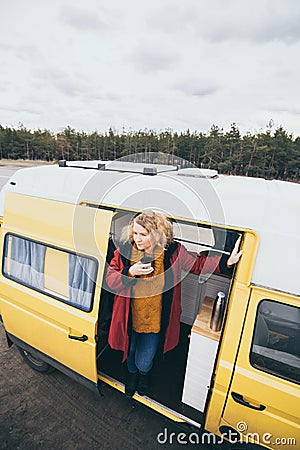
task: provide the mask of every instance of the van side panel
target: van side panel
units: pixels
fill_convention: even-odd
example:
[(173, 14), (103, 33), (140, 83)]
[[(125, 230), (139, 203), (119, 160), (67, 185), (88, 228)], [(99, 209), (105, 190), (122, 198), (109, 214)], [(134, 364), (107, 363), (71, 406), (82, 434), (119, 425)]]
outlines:
[[(7, 332), (82, 376), (97, 383), (96, 352), (96, 343), (95, 339), (98, 316), (99, 302), (112, 212), (100, 210), (16, 194), (8, 193), (5, 205), (4, 220), (1, 239), (1, 251), (2, 253), (6, 234), (10, 233), (33, 240), (44, 245), (49, 245), (52, 250), (45, 267), (55, 267), (55, 254), (62, 255), (59, 251), (76, 253), (97, 260), (98, 270), (91, 312), (87, 312), (65, 302), (63, 292), (59, 293), (59, 287), (53, 285), (53, 280), (45, 280), (46, 289), (50, 292), (57, 289), (58, 299), (44, 292), (40, 292), (4, 276), (3, 269), (3, 257), (0, 279), (0, 293), (1, 314)], [(61, 266), (66, 258), (59, 256), (56, 261), (58, 265), (56, 271), (60, 276), (58, 282), (62, 284), (67, 275), (65, 269)], [(83, 336), (85, 340), (76, 340)]]
[(295, 448), (295, 444), (288, 445), (283, 443), (292, 438), (298, 444), (300, 440), (299, 405), (300, 395), (300, 362), (299, 347), (300, 325), (300, 309), (299, 300), (288, 295), (254, 287), (252, 290), (244, 328), (227, 400), (221, 424), (238, 429), (241, 421), (245, 424), (245, 433), (256, 434), (255, 440), (268, 447), (278, 449), (283, 448)]

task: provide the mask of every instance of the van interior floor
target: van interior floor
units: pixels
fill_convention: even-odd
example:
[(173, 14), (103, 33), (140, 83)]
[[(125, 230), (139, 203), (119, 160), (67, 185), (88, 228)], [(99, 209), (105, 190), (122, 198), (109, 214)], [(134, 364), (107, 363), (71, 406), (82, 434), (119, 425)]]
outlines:
[[(181, 402), (183, 389), (185, 372), (189, 345), (189, 339), (191, 326), (181, 323), (180, 339), (177, 347), (163, 356), (161, 351), (156, 355), (150, 375), (150, 387), (147, 396), (172, 410), (184, 415), (199, 423), (202, 423), (203, 413)], [(97, 363), (98, 371), (111, 377), (124, 384), (127, 372), (127, 368), (126, 363), (122, 363), (122, 352), (113, 350), (107, 345), (101, 352), (97, 359)]]

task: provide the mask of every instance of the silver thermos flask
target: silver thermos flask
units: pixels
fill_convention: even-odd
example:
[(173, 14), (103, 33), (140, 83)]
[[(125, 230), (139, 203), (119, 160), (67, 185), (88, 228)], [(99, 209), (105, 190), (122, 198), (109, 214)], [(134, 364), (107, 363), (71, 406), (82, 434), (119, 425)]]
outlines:
[(210, 327), (212, 331), (220, 331), (223, 319), (224, 312), (225, 306), (225, 295), (222, 291), (218, 292), (218, 293), (214, 303), (212, 314), (211, 316)]

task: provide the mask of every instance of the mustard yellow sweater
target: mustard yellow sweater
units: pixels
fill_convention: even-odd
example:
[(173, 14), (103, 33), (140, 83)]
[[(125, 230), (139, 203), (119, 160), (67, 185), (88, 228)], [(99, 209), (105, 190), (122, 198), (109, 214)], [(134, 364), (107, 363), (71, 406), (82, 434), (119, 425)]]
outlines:
[[(164, 257), (164, 252), (162, 248), (156, 248), (153, 255), (154, 261), (154, 270), (151, 274), (140, 276), (132, 289), (132, 299), (131, 303), (132, 315), (132, 322), (133, 330), (140, 333), (157, 333), (160, 331), (162, 306), (162, 293), (164, 285), (164, 267), (163, 263)], [(133, 264), (141, 259), (145, 254), (144, 252), (140, 251), (133, 247), (131, 259), (131, 264)]]

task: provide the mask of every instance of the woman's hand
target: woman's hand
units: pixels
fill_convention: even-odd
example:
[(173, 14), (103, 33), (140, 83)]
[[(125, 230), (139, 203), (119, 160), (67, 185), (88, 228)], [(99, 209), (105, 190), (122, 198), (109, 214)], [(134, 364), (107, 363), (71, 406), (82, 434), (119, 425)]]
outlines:
[(241, 241), (241, 237), (243, 236), (240, 235), (236, 242), (231, 254), (227, 261), (227, 267), (230, 268), (230, 267), (238, 262), (243, 253), (243, 249), (239, 251), (239, 246)]
[(151, 263), (143, 263), (140, 261), (131, 266), (128, 272), (129, 275), (134, 277), (136, 276), (147, 275), (153, 272), (154, 269), (153, 268), (151, 265)]

